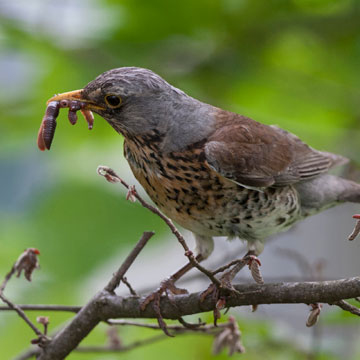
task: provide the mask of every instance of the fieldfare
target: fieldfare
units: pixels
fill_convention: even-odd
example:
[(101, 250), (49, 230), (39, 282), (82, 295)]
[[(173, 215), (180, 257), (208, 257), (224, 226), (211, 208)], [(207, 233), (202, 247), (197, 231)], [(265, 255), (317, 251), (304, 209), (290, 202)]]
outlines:
[(213, 250), (213, 237), (219, 236), (236, 237), (247, 241), (249, 250), (257, 256), (262, 250), (264, 242), (270, 235), (289, 229), (295, 222), (342, 202), (360, 202), (360, 184), (327, 173), (334, 166), (343, 164), (348, 160), (339, 155), (313, 149), (294, 135), (275, 126), (264, 125), (244, 116), (221, 109), (197, 100), (171, 85), (150, 70), (133, 67), (123, 67), (104, 72), (82, 89), (54, 96), (49, 101), (49, 119), (45, 119), (50, 125), (41, 125), (38, 142), (41, 149), (50, 148), (53, 132), (52, 126), (60, 107), (70, 107), (69, 119), (75, 122), (76, 111), (81, 109), (92, 126), (91, 110), (106, 120), (116, 131), (124, 136), (124, 154), (136, 178), (162, 212), (195, 235), (198, 259), (206, 259)]

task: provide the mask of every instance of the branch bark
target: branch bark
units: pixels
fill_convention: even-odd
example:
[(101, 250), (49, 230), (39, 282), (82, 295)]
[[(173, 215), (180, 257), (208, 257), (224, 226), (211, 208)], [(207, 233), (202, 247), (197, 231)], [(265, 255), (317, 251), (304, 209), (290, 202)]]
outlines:
[[(147, 307), (144, 311), (140, 311), (141, 298), (131, 296), (127, 297), (120, 297), (104, 290), (96, 295), (75, 317), (71, 323), (56, 335), (51, 342), (39, 356), (37, 360), (57, 360), (64, 359), (99, 322), (114, 318), (156, 318), (157, 314), (152, 307)], [(343, 299), (353, 298), (360, 295), (360, 277), (330, 281), (294, 283), (278, 283), (259, 285), (255, 284), (237, 285), (233, 286), (241, 295), (227, 299), (227, 306), (231, 307), (260, 304), (281, 304), (286, 303), (290, 304), (301, 303), (305, 304), (316, 303), (335, 303)], [(211, 297), (206, 298), (201, 304), (200, 300), (201, 292), (184, 295), (179, 295), (170, 300), (164, 296), (161, 300), (162, 316), (167, 319), (178, 319), (182, 316), (206, 312), (214, 309), (215, 303)]]

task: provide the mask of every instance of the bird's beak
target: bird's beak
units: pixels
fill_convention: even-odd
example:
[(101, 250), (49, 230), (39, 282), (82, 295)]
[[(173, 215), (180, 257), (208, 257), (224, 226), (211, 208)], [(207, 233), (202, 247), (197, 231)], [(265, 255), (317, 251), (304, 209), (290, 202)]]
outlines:
[(53, 101), (69, 100), (70, 101), (79, 101), (86, 104), (86, 105), (83, 110), (97, 111), (95, 110), (105, 110), (105, 108), (100, 106), (96, 104), (90, 100), (84, 98), (83, 95), (83, 89), (79, 89), (81, 90), (76, 90), (59, 94), (56, 95), (51, 98), (47, 101), (47, 105), (48, 104)]

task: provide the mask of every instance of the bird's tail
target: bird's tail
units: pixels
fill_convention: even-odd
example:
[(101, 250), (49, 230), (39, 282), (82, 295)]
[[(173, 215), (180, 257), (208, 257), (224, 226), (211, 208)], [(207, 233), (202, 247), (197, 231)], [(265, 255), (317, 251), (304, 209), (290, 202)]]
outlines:
[(329, 159), (331, 160), (331, 166), (329, 167), (335, 167), (344, 165), (348, 163), (349, 161), (349, 159), (341, 155), (336, 154), (328, 152), (322, 151), (320, 152)]
[(311, 215), (315, 213), (335, 205), (342, 202), (349, 202), (360, 203), (360, 184), (334, 175), (325, 174), (310, 180), (296, 184), (296, 188), (299, 194), (302, 209), (305, 216)]

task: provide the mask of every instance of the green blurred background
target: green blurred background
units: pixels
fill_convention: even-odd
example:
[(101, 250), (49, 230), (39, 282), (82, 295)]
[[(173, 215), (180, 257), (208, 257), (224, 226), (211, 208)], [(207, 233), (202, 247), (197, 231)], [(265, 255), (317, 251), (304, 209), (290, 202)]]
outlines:
[[(119, 66), (138, 66), (152, 69), (174, 85), (202, 101), (243, 114), (268, 124), (276, 124), (298, 135), (312, 146), (358, 159), (360, 132), (359, 82), (360, 74), (360, 2), (356, 0), (184, 0), (180, 1), (42, 0), (0, 1), (0, 274), (5, 274), (25, 247), (40, 248), (41, 269), (35, 273), (33, 283), (28, 283), (23, 279), (13, 280), (6, 291), (17, 303), (82, 304), (103, 285), (144, 230), (155, 230), (157, 234), (142, 257), (153, 257), (152, 268), (141, 267), (141, 257), (135, 265), (139, 268), (137, 275), (149, 286), (157, 284), (163, 276), (152, 276), (151, 270), (161, 266), (160, 241), (171, 238), (163, 223), (139, 206), (125, 201), (123, 190), (108, 184), (94, 173), (100, 163), (116, 168), (129, 183), (135, 182), (122, 156), (122, 140), (103, 119), (96, 117), (94, 129), (89, 133), (82, 118), (74, 128), (66, 120), (66, 110), (60, 114), (54, 142), (50, 152), (42, 153), (36, 147), (36, 137), (47, 99), (55, 93), (81, 88), (103, 71)], [(339, 336), (337, 346), (306, 346), (294, 336), (285, 336), (284, 328), (272, 317), (238, 317), (247, 353), (243, 359), (359, 359), (360, 349), (357, 341), (360, 333), (356, 320), (336, 311), (324, 316), (323, 322), (337, 333), (350, 328), (352, 334), (345, 344)], [(189, 335), (170, 339), (120, 355), (84, 355), (73, 353), (68, 359), (155, 359), (171, 357), (175, 359), (211, 359), (211, 338)], [(27, 347), (33, 334), (16, 315), (3, 312), (0, 316), (0, 359), (10, 359)], [(119, 333), (125, 343), (151, 335), (148, 331), (122, 328)], [(105, 340), (105, 327), (101, 326), (84, 343), (101, 345)], [(50, 313), (52, 331), (71, 315)], [(172, 238), (174, 249), (179, 252), (180, 265), (183, 261), (181, 249)], [(216, 358), (228, 358), (225, 353)], [(32, 319), (40, 314), (30, 313)]]

